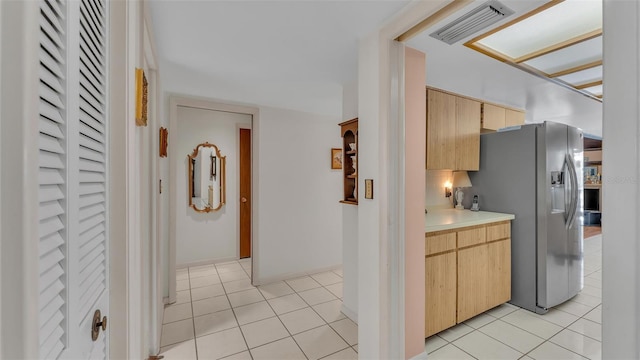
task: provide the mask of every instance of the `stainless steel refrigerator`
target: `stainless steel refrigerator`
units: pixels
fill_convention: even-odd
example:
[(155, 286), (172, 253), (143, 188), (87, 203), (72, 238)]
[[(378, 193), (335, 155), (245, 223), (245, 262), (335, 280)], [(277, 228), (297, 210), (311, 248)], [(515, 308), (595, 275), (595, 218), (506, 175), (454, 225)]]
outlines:
[[(550, 308), (569, 300), (583, 288), (583, 235), (582, 226), (583, 206), (582, 194), (583, 186), (583, 135), (581, 130), (567, 125), (550, 122), (539, 124), (529, 124), (503, 131), (481, 135), (480, 148), (480, 171), (468, 173), (472, 182), (471, 195), (478, 195), (481, 210), (516, 214), (512, 224), (512, 304), (539, 313), (545, 313)], [(474, 196), (465, 196), (468, 202)]]

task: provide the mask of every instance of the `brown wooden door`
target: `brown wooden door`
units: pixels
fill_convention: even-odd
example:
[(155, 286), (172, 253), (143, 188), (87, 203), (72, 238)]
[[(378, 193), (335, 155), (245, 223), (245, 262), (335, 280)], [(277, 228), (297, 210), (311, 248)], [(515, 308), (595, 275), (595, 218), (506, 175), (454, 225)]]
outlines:
[(239, 159), (240, 185), (240, 217), (239, 221), (240, 247), (240, 258), (246, 258), (251, 256), (251, 129), (240, 129), (240, 144)]

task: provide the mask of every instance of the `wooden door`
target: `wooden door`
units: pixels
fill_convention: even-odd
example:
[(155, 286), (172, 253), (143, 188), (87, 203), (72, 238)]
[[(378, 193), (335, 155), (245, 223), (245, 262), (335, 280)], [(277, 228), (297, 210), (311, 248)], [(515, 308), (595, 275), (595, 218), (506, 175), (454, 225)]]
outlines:
[(251, 256), (251, 129), (240, 129), (239, 171), (240, 181), (240, 217), (239, 221), (240, 247), (240, 258), (246, 258)]
[(428, 89), (427, 92), (427, 132), (426, 169), (455, 169), (455, 148), (456, 130), (455, 121), (456, 97), (452, 95)]
[(479, 170), (480, 135), (481, 103), (476, 101), (460, 97), (456, 97), (456, 136), (455, 159), (456, 163), (455, 170), (468, 170), (475, 171)]

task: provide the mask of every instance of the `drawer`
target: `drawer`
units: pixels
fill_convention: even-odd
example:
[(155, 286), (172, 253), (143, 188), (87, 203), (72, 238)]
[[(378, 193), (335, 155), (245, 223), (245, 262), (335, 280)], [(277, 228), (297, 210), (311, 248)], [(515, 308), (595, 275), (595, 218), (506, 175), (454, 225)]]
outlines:
[(486, 242), (486, 230), (484, 226), (479, 226), (481, 227), (476, 227), (464, 230), (457, 231), (458, 243), (458, 248), (466, 247), (474, 245), (481, 244)]
[(447, 233), (439, 233), (427, 234), (425, 237), (425, 256), (427, 256), (452, 250), (455, 250), (456, 246), (456, 232), (449, 232)]
[(511, 237), (510, 222), (505, 222), (501, 223), (489, 224), (487, 226), (486, 233), (487, 241), (493, 241), (502, 239), (506, 239)]

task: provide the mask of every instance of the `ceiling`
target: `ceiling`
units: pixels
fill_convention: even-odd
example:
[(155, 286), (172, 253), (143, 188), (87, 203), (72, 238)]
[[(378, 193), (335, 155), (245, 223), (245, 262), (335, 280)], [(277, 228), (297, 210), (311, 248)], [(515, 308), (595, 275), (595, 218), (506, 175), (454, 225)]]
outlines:
[(523, 109), (527, 111), (526, 122), (555, 121), (582, 128), (586, 133), (602, 136), (602, 103), (579, 93), (505, 63), (465, 46), (465, 42), (482, 33), (502, 25), (545, 4), (546, 0), (499, 0), (505, 5), (515, 11), (513, 15), (452, 45), (447, 44), (428, 35), (445, 25), (487, 1), (477, 0), (426, 29), (420, 34), (405, 43), (426, 53), (427, 64), (426, 81), (427, 85), (484, 100)]
[(564, 1), (551, 1), (532, 11), (510, 20), (504, 25), (484, 32), (463, 44), (473, 49), (522, 69), (538, 75), (598, 100), (602, 97), (603, 60), (602, 33), (602, 0), (566, 0)]
[[(222, 1), (150, 0), (149, 5), (159, 60), (164, 69), (170, 68), (179, 69), (190, 76), (182, 76), (182, 82), (203, 79), (197, 88), (204, 89), (213, 80), (233, 88), (235, 84), (245, 84), (234, 89), (236, 95), (247, 93), (247, 99), (236, 99), (257, 104), (273, 83), (280, 89), (289, 88), (270, 95), (269, 102), (288, 108), (287, 101), (276, 101), (276, 97), (287, 97), (292, 109), (304, 110), (303, 97), (310, 97), (302, 88), (314, 88), (316, 99), (333, 97), (330, 104), (339, 104), (342, 95), (333, 94), (340, 85), (356, 81), (357, 71), (358, 39), (372, 32), (408, 4), (406, 0), (329, 1), (321, 0), (278, 1), (274, 0), (246, 1)], [(466, 39), (450, 46), (428, 36), (437, 28), (486, 1), (476, 0), (407, 42), (407, 45), (427, 53), (427, 85), (505, 105), (527, 109), (527, 122), (556, 121), (580, 127), (590, 134), (601, 135), (602, 111), (601, 103), (489, 57), (464, 46)], [(509, 20), (536, 8), (547, 2), (543, 0), (500, 0), (516, 12)], [(179, 76), (173, 76), (164, 82), (172, 82)], [(496, 27), (508, 21), (504, 20), (491, 26)]]
[(259, 81), (330, 82), (339, 84), (357, 79), (357, 39), (371, 32), (407, 4), (407, 0), (328, 1), (324, 0), (282, 1), (210, 1), (152, 0), (149, 3), (158, 53), (161, 61), (170, 62), (206, 74), (227, 79)]

